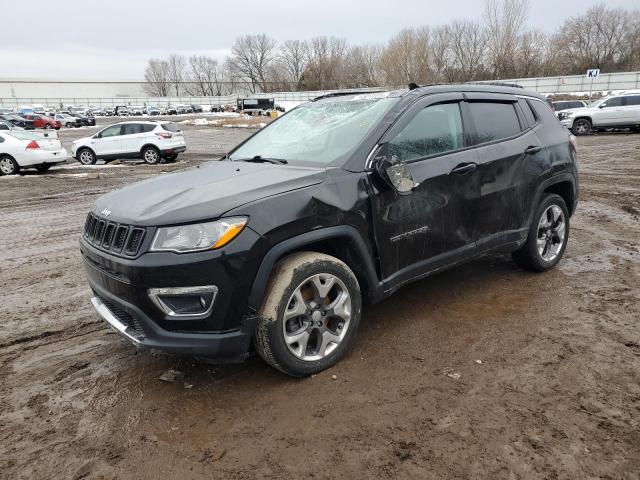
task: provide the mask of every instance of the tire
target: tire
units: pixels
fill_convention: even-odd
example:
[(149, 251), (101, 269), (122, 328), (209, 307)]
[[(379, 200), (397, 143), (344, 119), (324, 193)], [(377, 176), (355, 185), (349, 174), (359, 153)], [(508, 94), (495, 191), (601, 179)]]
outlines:
[(290, 255), (276, 264), (272, 273), (258, 317), (254, 339), (257, 352), (269, 365), (292, 377), (303, 377), (323, 371), (338, 362), (350, 348), (360, 322), (362, 306), (361, 294), (357, 279), (348, 266), (338, 259), (324, 254), (313, 252), (301, 252)]
[(0, 175), (13, 175), (19, 172), (20, 168), (16, 161), (12, 157), (8, 155), (2, 155), (0, 158)]
[(163, 157), (167, 162), (172, 162), (176, 160), (178, 156), (177, 152), (172, 154), (168, 154)]
[(36, 170), (39, 172), (44, 172), (48, 171), (51, 167), (51, 165), (50, 164), (46, 164), (44, 165), (40, 165), (36, 166)]
[(580, 118), (575, 120), (572, 126), (571, 130), (574, 135), (579, 136), (587, 135), (592, 132), (592, 124), (590, 120), (585, 118)]
[(548, 194), (543, 198), (535, 212), (529, 231), (526, 243), (512, 255), (517, 264), (523, 268), (531, 271), (540, 272), (546, 271), (554, 267), (561, 259), (566, 248), (570, 230), (570, 221), (567, 207), (563, 198), (556, 194)]
[(96, 156), (94, 152), (88, 148), (81, 148), (76, 154), (76, 158), (81, 164), (86, 166), (95, 164), (97, 160)]
[(142, 149), (141, 154), (142, 158), (147, 164), (152, 165), (158, 164), (161, 159), (160, 151), (156, 147), (149, 146)]
[(72, 128), (74, 125), (71, 123), (69, 122), (65, 124), (65, 127), (68, 128)]
[(43, 128), (47, 130), (51, 129), (51, 125), (49, 124), (45, 124)]

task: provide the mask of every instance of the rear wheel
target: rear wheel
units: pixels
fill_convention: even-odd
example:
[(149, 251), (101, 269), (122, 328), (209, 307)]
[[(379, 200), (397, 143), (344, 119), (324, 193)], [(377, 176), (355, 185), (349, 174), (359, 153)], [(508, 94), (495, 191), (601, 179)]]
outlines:
[(557, 194), (549, 194), (543, 198), (537, 209), (530, 227), (526, 243), (517, 251), (513, 253), (514, 260), (522, 267), (529, 270), (540, 272), (545, 271), (555, 266), (563, 256), (569, 236), (569, 215), (564, 199)]
[(82, 148), (77, 154), (77, 158), (80, 163), (84, 165), (94, 165), (97, 160), (96, 156), (91, 150), (87, 148)]
[(13, 175), (18, 173), (20, 168), (16, 161), (11, 157), (7, 155), (2, 155), (4, 156), (0, 156), (0, 173), (3, 175)]
[(313, 252), (300, 252), (292, 255), (279, 262), (274, 269), (256, 325), (255, 340), (256, 349), (261, 357), (273, 367), (291, 376), (298, 377), (308, 376), (331, 367), (343, 357), (352, 344), (361, 316), (361, 293), (356, 277), (346, 264), (331, 256)]
[(581, 118), (574, 121), (573, 125), (571, 130), (574, 135), (579, 136), (585, 135), (589, 134), (592, 130), (592, 125), (591, 121), (585, 118)]
[(150, 165), (155, 165), (160, 161), (161, 157), (159, 152), (157, 148), (153, 147), (145, 147), (142, 151), (142, 157), (145, 162)]

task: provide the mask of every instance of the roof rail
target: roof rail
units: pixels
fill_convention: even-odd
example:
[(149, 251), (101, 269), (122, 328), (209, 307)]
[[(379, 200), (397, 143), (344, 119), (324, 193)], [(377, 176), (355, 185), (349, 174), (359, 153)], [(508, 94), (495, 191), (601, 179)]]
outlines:
[(498, 86), (516, 88), (524, 89), (524, 87), (518, 84), (514, 83), (495, 81), (471, 81), (465, 83), (470, 84), (485, 85)]
[(356, 90), (352, 91), (343, 91), (330, 93), (318, 96), (310, 100), (315, 101), (326, 98), (337, 97), (349, 95), (361, 95), (373, 93), (380, 93), (388, 90), (383, 89), (378, 90), (370, 91), (360, 91)]

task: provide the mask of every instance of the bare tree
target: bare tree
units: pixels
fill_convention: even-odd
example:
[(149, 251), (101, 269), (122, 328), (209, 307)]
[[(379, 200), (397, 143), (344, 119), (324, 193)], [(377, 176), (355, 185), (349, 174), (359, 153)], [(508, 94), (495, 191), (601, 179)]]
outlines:
[(431, 62), (430, 31), (428, 26), (416, 29), (404, 29), (390, 39), (380, 58), (379, 66), (384, 76), (385, 83), (389, 85), (405, 85), (411, 82), (420, 83), (430, 83), (434, 76), (430, 66)]
[(190, 95), (207, 96), (218, 96), (222, 95), (222, 81), (223, 73), (218, 61), (212, 57), (201, 55), (194, 55), (189, 58), (189, 69), (185, 76), (186, 81), (185, 86), (186, 93)]
[(280, 67), (286, 71), (289, 81), (294, 85), (296, 89), (300, 89), (302, 77), (307, 64), (308, 54), (308, 45), (306, 41), (294, 40), (286, 40), (280, 48), (279, 61), (280, 59)]
[(528, 0), (486, 0), (485, 13), (484, 19), (488, 37), (488, 62), (493, 78), (497, 79), (515, 77), (519, 39), (528, 15)]
[(170, 87), (169, 78), (169, 66), (166, 60), (152, 58), (148, 62), (144, 75), (146, 83), (145, 83), (144, 88), (147, 93), (152, 96), (168, 96)]
[(347, 50), (347, 43), (345, 39), (341, 38), (320, 36), (313, 38), (309, 43), (307, 62), (307, 66), (303, 75), (303, 84), (305, 89), (310, 90), (319, 90), (340, 88), (344, 83), (344, 66)]
[(486, 30), (482, 24), (478, 22), (466, 20), (458, 20), (451, 23), (448, 29), (449, 44), (451, 49), (450, 62), (448, 66), (449, 76), (449, 81), (455, 81), (466, 82), (482, 78), (484, 71), (485, 51), (488, 41)]
[(232, 48), (232, 55), (230, 59), (230, 64), (235, 72), (240, 76), (243, 77), (248, 84), (251, 92), (255, 93), (257, 89), (264, 91), (269, 91), (269, 86), (268, 75), (269, 67), (274, 58), (276, 41), (264, 34), (257, 35), (246, 35), (241, 37), (236, 40)]
[(168, 80), (171, 87), (176, 96), (180, 96), (180, 89), (185, 79), (186, 59), (183, 55), (172, 54), (167, 58), (168, 72)]

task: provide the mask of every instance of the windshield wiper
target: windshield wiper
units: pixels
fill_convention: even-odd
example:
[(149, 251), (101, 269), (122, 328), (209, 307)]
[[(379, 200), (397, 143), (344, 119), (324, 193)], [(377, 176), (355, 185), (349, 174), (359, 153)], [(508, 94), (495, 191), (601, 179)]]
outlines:
[(287, 160), (274, 158), (264, 157), (261, 156), (261, 155), (257, 155), (251, 158), (246, 158), (234, 160), (235, 161), (254, 162), (258, 163), (262, 163), (266, 162), (276, 164), (287, 164), (288, 162)]

